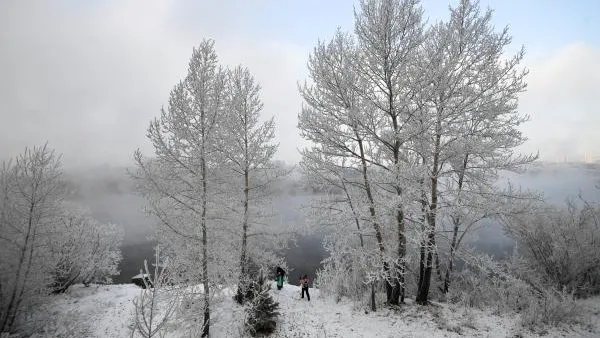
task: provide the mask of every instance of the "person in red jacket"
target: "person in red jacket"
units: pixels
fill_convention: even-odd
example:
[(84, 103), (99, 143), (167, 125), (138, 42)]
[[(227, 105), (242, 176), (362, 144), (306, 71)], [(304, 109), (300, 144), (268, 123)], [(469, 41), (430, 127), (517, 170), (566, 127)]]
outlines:
[(306, 291), (306, 295), (309, 302), (310, 301), (309, 288), (309, 279), (307, 275), (305, 274), (303, 275), (302, 275), (300, 279), (300, 283), (302, 290), (301, 298), (304, 298), (304, 294)]

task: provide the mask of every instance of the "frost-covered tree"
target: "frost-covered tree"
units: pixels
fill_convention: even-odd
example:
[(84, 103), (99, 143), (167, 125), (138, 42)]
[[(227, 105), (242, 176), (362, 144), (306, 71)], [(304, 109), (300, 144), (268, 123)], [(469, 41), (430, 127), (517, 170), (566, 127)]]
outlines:
[[(317, 47), (309, 66), (313, 83), (312, 93), (305, 88), (303, 94), (306, 103), (299, 126), (305, 137), (317, 145), (312, 150), (323, 152), (339, 166), (340, 158), (353, 159), (348, 163), (350, 169), (358, 170), (362, 179), (354, 184), (361, 184), (368, 207), (369, 227), (374, 229), (382, 260), (383, 278), (386, 282), (387, 300), (388, 304), (397, 304), (404, 300), (404, 281), (406, 246), (405, 184), (402, 169), (407, 156), (406, 143), (418, 134), (411, 123), (418, 109), (412, 103), (411, 99), (416, 93), (417, 84), (416, 54), (423, 39), (422, 11), (417, 1), (361, 1), (359, 10), (355, 14), (356, 43), (348, 36), (338, 33), (328, 52), (323, 46)], [(379, 176), (377, 182), (372, 181), (372, 174)], [(311, 128), (312, 135), (306, 132)]]
[(63, 293), (72, 285), (76, 283), (83, 283), (87, 285), (93, 282), (111, 282), (111, 276), (118, 274), (118, 265), (121, 259), (120, 247), (123, 236), (122, 229), (113, 224), (103, 224), (95, 220), (86, 212), (73, 205), (63, 204), (60, 212), (55, 219), (47, 240), (47, 254), (52, 260), (52, 279), (51, 288), (53, 293)]
[(360, 4), (360, 11), (355, 14), (355, 30), (359, 48), (358, 69), (364, 84), (362, 95), (374, 108), (373, 117), (361, 124), (373, 139), (378, 153), (378, 164), (387, 171), (388, 176), (386, 189), (390, 195), (391, 204), (388, 208), (394, 217), (396, 242), (394, 246), (396, 256), (390, 269), (391, 284), (387, 290), (388, 303), (397, 304), (404, 301), (405, 294), (404, 281), (406, 258), (406, 206), (403, 202), (406, 188), (403, 179), (402, 169), (408, 156), (406, 143), (419, 134), (419, 130), (412, 129), (418, 108), (412, 100), (421, 84), (420, 80), (421, 70), (416, 67), (417, 52), (422, 43), (424, 27), (422, 19), (423, 11), (418, 0), (362, 0)]
[[(363, 0), (355, 14), (355, 37), (338, 32), (329, 45), (319, 43), (309, 60), (310, 84), (301, 89), (305, 104), (298, 120), (302, 135), (315, 145), (303, 152), (303, 166), (311, 178), (331, 186), (336, 192), (317, 208), (330, 209), (320, 214), (341, 225), (356, 222), (358, 229), (374, 229), (374, 238), (378, 239), (383, 267), (381, 276), (386, 280), (387, 301), (390, 305), (403, 302), (405, 294), (405, 272), (409, 259), (416, 257), (418, 268), (417, 301), (426, 305), (435, 264), (443, 293), (450, 287), (454, 261), (463, 239), (483, 220), (525, 210), (511, 204), (520, 199), (531, 199), (536, 196), (512, 189), (502, 189), (496, 183), (502, 170), (519, 170), (523, 165), (535, 160), (537, 156), (516, 154), (515, 149), (527, 140), (517, 128), (529, 118), (518, 111), (518, 96), (525, 88), (525, 71), (520, 67), (523, 51), (505, 60), (504, 53), (511, 40), (506, 29), (496, 32), (490, 22), (491, 10), (481, 15), (478, 2), (463, 1), (455, 8), (450, 8), (450, 21), (437, 23), (425, 30), (422, 18), (423, 12), (417, 0), (395, 0), (373, 1)], [(437, 237), (440, 230), (450, 234), (448, 241), (438, 245)], [(349, 249), (337, 244), (330, 246), (332, 251)]]
[[(309, 72), (312, 85), (306, 84), (300, 89), (305, 103), (299, 118), (299, 127), (303, 137), (315, 144), (312, 148), (303, 150), (303, 159), (301, 165), (306, 176), (314, 184), (323, 184), (334, 189), (326, 202), (320, 198), (313, 207), (318, 214), (331, 216), (328, 221), (345, 229), (341, 232), (335, 231), (340, 235), (347, 234), (359, 241), (361, 249), (355, 252), (361, 256), (373, 254), (366, 251), (363, 233), (365, 225), (373, 233), (378, 251), (376, 255), (382, 270), (388, 270), (386, 244), (380, 222), (378, 218), (375, 196), (370, 179), (370, 168), (372, 164), (371, 145), (359, 123), (369, 114), (368, 107), (360, 95), (361, 84), (356, 68), (357, 49), (351, 36), (338, 31), (329, 43), (320, 42), (309, 58)], [(371, 269), (370, 274), (382, 276), (390, 284), (384, 272), (380, 273)], [(348, 221), (357, 228), (349, 232), (345, 226)], [(338, 237), (337, 239), (350, 244), (354, 241), (347, 242)], [(341, 212), (330, 212), (337, 209)]]
[(67, 187), (61, 166), (60, 157), (45, 144), (44, 146), (27, 149), (14, 160), (4, 163), (0, 173), (0, 332), (11, 331), (18, 326), (20, 317), (35, 305), (43, 302), (47, 294), (63, 292), (74, 283), (88, 283), (96, 281), (110, 281), (110, 276), (117, 274), (117, 267), (121, 257), (119, 248), (122, 235), (122, 230), (114, 225), (99, 223), (77, 206), (64, 201), (67, 191)]
[[(260, 88), (249, 71), (241, 66), (231, 69), (220, 67), (212, 40), (205, 40), (194, 51), (190, 61), (187, 75), (171, 92), (168, 109), (162, 109), (160, 117), (152, 121), (147, 134), (155, 149), (155, 157), (144, 159), (138, 150), (135, 155), (138, 169), (133, 175), (138, 183), (138, 190), (148, 200), (148, 211), (159, 220), (157, 236), (177, 273), (180, 283), (193, 284), (200, 281), (204, 318), (201, 335), (208, 336), (210, 323), (211, 288), (237, 279), (239, 283), (239, 301), (243, 301), (249, 261), (260, 265), (280, 263), (271, 252), (285, 241), (281, 233), (269, 228), (268, 215), (273, 182), (284, 172), (271, 161), (278, 145), (274, 143), (274, 119), (260, 122), (262, 103), (260, 99)], [(199, 303), (191, 300), (195, 307)]]
[(424, 213), (425, 230), (421, 247), (420, 270), (417, 301), (423, 304), (427, 302), (436, 248), (436, 232), (443, 222), (450, 223), (452, 238), (449, 244), (449, 256), (443, 283), (443, 293), (448, 291), (456, 251), (464, 235), (478, 221), (502, 212), (502, 207), (494, 202), (494, 197), (500, 195), (506, 197), (507, 190), (502, 190), (495, 185), (500, 170), (517, 170), (523, 165), (535, 160), (536, 156), (515, 154), (515, 149), (527, 140), (517, 128), (529, 118), (518, 111), (518, 96), (525, 88), (524, 78), (527, 73), (519, 66), (524, 54), (523, 50), (507, 60), (503, 60), (503, 54), (511, 41), (507, 28), (497, 33), (491, 23), (491, 10), (480, 13), (478, 1), (463, 0), (456, 8), (450, 8), (450, 21), (432, 26), (423, 45), (420, 66), (427, 83), (417, 97), (417, 106), (421, 107), (418, 121), (421, 137), (414, 142), (420, 158), (422, 197), (421, 201)]
[(147, 199), (149, 212), (158, 218), (160, 238), (167, 252), (173, 252), (186, 267), (180, 266), (188, 281), (197, 280), (202, 284), (203, 331), (201, 336), (208, 336), (210, 323), (210, 290), (219, 275), (218, 268), (232, 265), (222, 254), (226, 247), (223, 243), (217, 243), (220, 229), (219, 219), (224, 211), (219, 205), (219, 168), (221, 164), (216, 147), (221, 120), (226, 104), (226, 72), (219, 64), (213, 40), (204, 40), (198, 48), (194, 48), (189, 64), (187, 76), (171, 90), (168, 109), (162, 109), (160, 116), (152, 121), (148, 130), (148, 137), (154, 146), (155, 156), (151, 161), (144, 159), (140, 151), (136, 151), (135, 158), (138, 169), (133, 175), (137, 182), (139, 190)]
[(4, 163), (0, 175), (0, 332), (12, 330), (19, 316), (38, 301), (40, 295), (47, 294), (47, 286), (51, 280), (47, 270), (50, 260), (45, 249), (46, 241), (65, 191), (60, 158), (48, 145), (27, 149), (12, 162)]
[(226, 108), (221, 117), (223, 122), (217, 142), (218, 156), (223, 157), (224, 175), (228, 177), (224, 182), (228, 190), (229, 206), (231, 210), (229, 219), (235, 224), (239, 224), (239, 228), (231, 230), (239, 235), (239, 280), (236, 301), (243, 303), (246, 286), (249, 282), (248, 269), (249, 258), (253, 259), (257, 264), (270, 263), (275, 266), (276, 232), (269, 225), (269, 205), (273, 194), (272, 183), (286, 173), (273, 163), (273, 158), (278, 146), (274, 141), (274, 130), (275, 126), (273, 117), (261, 123), (260, 116), (263, 106), (260, 96), (260, 88), (247, 68), (239, 66), (227, 72), (226, 99)]
[[(414, 115), (414, 108), (408, 105), (412, 91), (415, 53), (422, 40), (421, 10), (416, 1), (361, 1), (360, 11), (355, 14), (355, 30), (358, 44), (354, 43), (352, 38), (338, 33), (327, 52), (322, 46), (315, 48), (314, 65), (308, 64), (314, 84), (312, 97), (304, 90), (305, 101), (315, 112), (311, 124), (305, 123), (299, 125), (303, 132), (310, 126), (316, 136), (311, 140), (318, 145), (315, 149), (325, 153), (354, 159), (349, 167), (359, 171), (361, 179), (358, 183), (364, 188), (364, 197), (368, 202), (369, 216), (381, 254), (383, 271), (382, 275), (386, 282), (387, 300), (389, 304), (398, 304), (404, 297), (403, 279), (406, 249), (405, 211), (401, 201), (404, 190), (400, 172), (403, 159), (403, 144), (415, 136), (415, 132), (407, 128)], [(379, 172), (378, 192), (374, 191), (371, 179), (372, 172)], [(327, 121), (319, 111), (331, 110), (334, 118)], [(333, 152), (323, 146), (333, 142), (338, 152)], [(394, 226), (386, 231), (383, 227), (390, 224), (389, 216), (393, 218)], [(381, 196), (378, 207), (377, 195)], [(310, 111), (305, 108), (307, 118)], [(391, 242), (385, 238), (395, 238)], [(319, 90), (325, 93), (318, 96)], [(379, 216), (376, 209), (381, 209)]]

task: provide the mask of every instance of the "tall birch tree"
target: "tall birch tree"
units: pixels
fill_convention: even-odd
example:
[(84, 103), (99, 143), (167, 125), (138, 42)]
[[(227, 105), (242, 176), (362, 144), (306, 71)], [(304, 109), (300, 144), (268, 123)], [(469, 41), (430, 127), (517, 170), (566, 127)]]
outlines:
[(428, 83), (419, 96), (423, 124), (420, 129), (424, 131), (418, 147), (424, 172), (422, 201), (426, 231), (422, 242), (417, 302), (423, 304), (427, 303), (436, 249), (436, 232), (444, 221), (452, 226), (447, 267), (443, 277), (442, 291), (447, 293), (457, 250), (463, 237), (475, 223), (500, 212), (503, 207), (494, 202), (494, 196), (507, 194), (495, 185), (500, 170), (518, 170), (521, 166), (534, 160), (537, 156), (516, 154), (514, 150), (527, 140), (518, 129), (519, 125), (527, 121), (528, 117), (518, 111), (518, 96), (525, 88), (524, 78), (527, 72), (519, 66), (524, 54), (523, 49), (505, 61), (503, 55), (511, 40), (507, 28), (497, 33), (491, 23), (491, 9), (481, 14), (478, 1), (462, 0), (458, 6), (450, 9), (450, 21), (436, 24), (430, 30), (424, 45), (421, 68)]
[[(227, 108), (224, 113), (224, 121), (218, 143), (218, 151), (229, 174), (228, 186), (231, 191), (233, 216), (241, 216), (241, 220), (234, 218), (235, 223), (240, 223), (240, 229), (232, 231), (240, 234), (239, 282), (236, 299), (239, 303), (243, 303), (247, 285), (249, 281), (248, 270), (249, 259), (257, 260), (261, 255), (261, 262), (269, 253), (274, 258), (273, 247), (268, 247), (267, 243), (274, 244), (275, 230), (267, 229), (268, 217), (267, 208), (273, 192), (269, 190), (272, 182), (285, 173), (273, 165), (273, 158), (278, 146), (274, 141), (275, 124), (273, 117), (261, 123), (260, 118), (263, 106), (260, 96), (260, 87), (248, 69), (241, 66), (228, 71), (226, 92)], [(269, 241), (255, 241), (249, 245), (249, 241), (257, 237), (262, 238), (268, 234), (272, 235)]]
[(213, 40), (203, 40), (198, 48), (194, 48), (189, 64), (187, 76), (174, 87), (170, 95), (168, 109), (162, 109), (160, 117), (153, 120), (150, 124), (147, 135), (154, 147), (155, 157), (151, 160), (146, 160), (138, 149), (135, 154), (135, 159), (138, 169), (133, 176), (137, 179), (140, 192), (148, 198), (148, 211), (159, 219), (159, 228), (165, 236), (167, 248), (181, 257), (187, 257), (187, 272), (200, 279), (202, 285), (203, 305), (202, 337), (209, 336), (211, 287), (215, 282), (211, 276), (215, 274), (214, 269), (220, 264), (218, 251), (211, 242), (218, 230), (218, 169), (220, 165), (215, 147), (221, 115), (223, 114), (226, 102), (226, 72), (219, 64)]
[[(349, 209), (357, 228), (361, 246), (364, 250), (364, 239), (361, 233), (361, 223), (364, 222), (373, 232), (378, 250), (377, 256), (382, 268), (387, 271), (387, 251), (382, 227), (378, 218), (375, 196), (369, 176), (371, 161), (369, 141), (360, 125), (367, 115), (368, 109), (360, 94), (360, 78), (356, 70), (357, 53), (356, 44), (350, 36), (338, 30), (332, 40), (328, 43), (320, 42), (309, 58), (309, 71), (312, 85), (305, 84), (300, 90), (305, 104), (299, 117), (299, 126), (302, 136), (316, 145), (304, 150), (302, 166), (309, 176), (342, 190), (346, 197), (344, 201)], [(368, 207), (368, 215), (363, 217), (363, 211), (358, 209), (360, 204)], [(350, 193), (353, 187), (358, 187), (358, 193)], [(371, 303), (373, 310), (375, 306), (374, 299)], [(390, 279), (384, 276), (387, 284)]]
[(405, 144), (419, 133), (410, 128), (418, 110), (412, 100), (417, 93), (418, 73), (415, 67), (417, 52), (423, 41), (424, 24), (422, 20), (423, 12), (418, 0), (361, 0), (360, 11), (355, 13), (355, 29), (360, 53), (358, 69), (366, 86), (363, 95), (376, 109), (375, 114), (381, 116), (377, 125), (363, 124), (377, 144), (377, 149), (381, 154), (380, 163), (390, 174), (390, 188), (395, 195), (393, 210), (396, 226), (396, 257), (393, 262), (393, 267), (389, 267), (391, 283), (387, 286), (387, 299), (389, 304), (397, 304), (404, 301), (405, 293), (404, 282), (406, 247), (406, 223), (405, 206), (402, 201), (404, 192), (402, 168), (407, 156)]

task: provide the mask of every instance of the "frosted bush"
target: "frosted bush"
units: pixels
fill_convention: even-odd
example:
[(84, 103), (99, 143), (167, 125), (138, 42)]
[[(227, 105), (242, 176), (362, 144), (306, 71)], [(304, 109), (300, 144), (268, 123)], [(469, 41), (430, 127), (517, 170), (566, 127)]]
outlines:
[(561, 324), (574, 324), (581, 323), (585, 315), (585, 311), (575, 300), (572, 293), (568, 293), (565, 291), (560, 292), (552, 290), (548, 290), (539, 296), (531, 299), (526, 309), (521, 314), (521, 320), (520, 324), (524, 327), (533, 330), (547, 326), (557, 326)]

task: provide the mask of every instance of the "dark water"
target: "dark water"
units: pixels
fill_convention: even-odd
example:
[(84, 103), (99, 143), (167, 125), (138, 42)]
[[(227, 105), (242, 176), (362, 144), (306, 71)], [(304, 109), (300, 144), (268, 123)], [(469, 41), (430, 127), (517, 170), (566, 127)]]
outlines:
[[(312, 280), (315, 278), (316, 272), (321, 266), (321, 261), (326, 257), (326, 253), (320, 242), (321, 238), (316, 236), (304, 236), (297, 240), (297, 246), (291, 246), (282, 253), (288, 265), (287, 277), (290, 284), (299, 284), (298, 280), (302, 274), (308, 274)], [(120, 274), (113, 277), (113, 283), (130, 283), (131, 277), (137, 275), (143, 267), (144, 258), (150, 262), (154, 260), (154, 244), (150, 242), (141, 242), (143, 243), (126, 244), (122, 246), (122, 251), (123, 259), (119, 266)]]
[(322, 236), (313, 235), (302, 237), (297, 241), (298, 247), (290, 247), (284, 254), (285, 259), (289, 267), (288, 276), (288, 282), (291, 284), (299, 285), (300, 275), (307, 274), (312, 282), (315, 278), (317, 270), (322, 266), (321, 261), (327, 257), (327, 253), (324, 249), (321, 242)]
[(119, 284), (126, 283), (130, 283), (132, 277), (140, 273), (140, 270), (144, 270), (143, 264), (144, 260), (147, 260), (149, 264), (154, 261), (154, 243), (147, 241), (147, 242), (128, 244), (122, 245), (121, 249), (123, 258), (119, 265), (120, 274), (113, 277), (113, 282)]
[[(281, 254), (285, 259), (288, 266), (288, 281), (292, 284), (297, 284), (301, 274), (308, 274), (313, 279), (321, 265), (321, 261), (326, 257), (326, 253), (321, 243), (322, 235), (307, 235), (298, 237), (295, 242), (290, 244)], [(129, 283), (132, 276), (138, 274), (144, 260), (153, 261), (154, 249), (154, 243), (145, 240), (146, 235), (141, 235), (139, 228), (134, 231), (126, 232), (126, 238), (122, 248), (123, 259), (120, 265), (120, 275), (113, 277), (114, 283)], [(277, 224), (284, 224), (300, 231), (305, 226), (301, 206), (310, 201), (310, 196), (302, 194), (284, 192), (273, 201), (273, 207), (278, 216), (271, 221)], [(99, 213), (99, 216), (107, 218), (112, 215), (112, 219), (119, 217), (128, 224), (142, 221), (145, 217), (141, 211), (126, 212), (122, 211), (107, 213)], [(100, 198), (97, 195), (94, 204), (105, 208), (108, 204), (122, 202), (122, 199)], [(140, 211), (143, 201), (140, 199), (131, 199), (127, 205), (138, 205)], [(119, 209), (111, 209), (116, 211)]]

